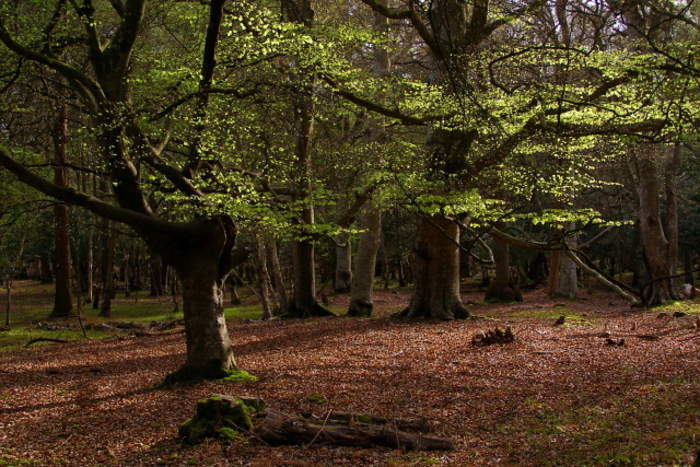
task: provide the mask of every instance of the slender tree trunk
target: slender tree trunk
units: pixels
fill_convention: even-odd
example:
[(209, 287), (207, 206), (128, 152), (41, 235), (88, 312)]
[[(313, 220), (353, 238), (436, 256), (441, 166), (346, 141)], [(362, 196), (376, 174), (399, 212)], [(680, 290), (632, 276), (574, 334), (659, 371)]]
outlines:
[(367, 206), (362, 219), (362, 226), (364, 230), (360, 235), (358, 250), (355, 263), (355, 272), (352, 283), (350, 304), (348, 311), (348, 316), (371, 316), (373, 309), (373, 288), (375, 275), (377, 255), (381, 242), (382, 231), (381, 226), (381, 211), (378, 207)]
[(164, 295), (163, 272), (162, 260), (158, 254), (151, 253), (149, 261), (150, 275), (150, 296), (155, 297), (159, 297)]
[(258, 288), (261, 302), (262, 312), (262, 320), (269, 320), (273, 317), (272, 308), (270, 297), (270, 281), (267, 262), (267, 255), (266, 248), (263, 236), (259, 234), (256, 237), (256, 260), (258, 272)]
[(288, 309), (289, 303), (284, 279), (278, 253), (277, 242), (273, 239), (266, 239), (266, 250), (268, 257), (268, 261), (271, 271), (271, 275), (278, 301), (280, 310), (284, 310)]
[(459, 253), (458, 243), (459, 239), (459, 227), (452, 221), (442, 216), (421, 217), (418, 227), (415, 253), (416, 259), (416, 269), (415, 274), (416, 288), (409, 307), (400, 314), (412, 318), (422, 318), (448, 320), (458, 318), (468, 318), (469, 314), (463, 304), (460, 296)]
[[(64, 204), (57, 204), (54, 208), (55, 274), (55, 289), (54, 306), (51, 313), (51, 317), (62, 317), (71, 315), (73, 306), (71, 292), (71, 271), (69, 225), (69, 215), (68, 206)], [(61, 187), (68, 187), (66, 171), (63, 166), (67, 160), (66, 148), (68, 135), (68, 115), (65, 105), (62, 105), (52, 133), (55, 157), (54, 182)]]
[(130, 285), (130, 273), (131, 275), (130, 266), (130, 256), (128, 247), (125, 250), (123, 261), (122, 271), (124, 278), (123, 277), (124, 285), (124, 291), (125, 297), (129, 298), (131, 294)]
[(114, 254), (114, 237), (110, 222), (106, 219), (102, 221), (101, 256), (101, 263), (100, 267), (101, 279), (101, 299), (99, 316), (104, 317), (111, 317), (111, 303), (114, 287), (113, 276)]
[(93, 303), (94, 279), (94, 238), (94, 230), (92, 226), (88, 226), (87, 230), (85, 267), (86, 277), (86, 297), (85, 299), (87, 303)]

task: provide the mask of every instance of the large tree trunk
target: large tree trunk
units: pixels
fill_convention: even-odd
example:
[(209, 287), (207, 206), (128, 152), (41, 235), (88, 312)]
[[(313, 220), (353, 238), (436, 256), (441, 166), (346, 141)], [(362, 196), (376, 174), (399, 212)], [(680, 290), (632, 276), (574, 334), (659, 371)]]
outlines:
[(505, 302), (522, 301), (522, 294), (511, 276), (510, 257), (510, 251), (509, 244), (505, 241), (499, 238), (495, 238), (493, 251), (496, 269), (495, 278), (491, 282), (485, 294), (485, 299), (489, 301), (501, 301)]
[[(668, 242), (667, 254), (670, 273), (672, 276), (676, 273), (679, 263), (679, 242), (678, 219), (678, 198), (677, 175), (680, 165), (680, 156), (681, 146), (677, 143), (672, 149), (667, 149), (667, 158), (664, 169), (664, 183), (666, 202), (666, 212), (664, 218), (663, 228)], [(679, 289), (677, 280), (670, 279), (670, 284), (675, 297), (675, 291)]]
[(352, 252), (350, 238), (349, 234), (343, 233), (337, 236), (336, 240), (338, 243), (335, 248), (335, 255), (336, 259), (334, 285), (334, 291), (338, 293), (345, 293), (350, 291), (352, 280)]
[(458, 318), (466, 318), (470, 315), (462, 303), (460, 294), (459, 253), (459, 226), (452, 221), (442, 216), (421, 217), (418, 227), (415, 253), (416, 259), (416, 269), (415, 273), (416, 287), (409, 307), (400, 314), (410, 318), (422, 318), (448, 320)]
[(165, 384), (203, 379), (217, 379), (227, 376), (236, 366), (224, 315), (224, 292), (222, 279), (231, 266), (231, 253), (235, 240), (235, 232), (229, 219), (197, 221), (195, 232), (188, 239), (177, 241), (164, 251), (163, 245), (169, 243), (158, 237), (150, 238), (150, 247), (159, 252), (166, 262), (174, 267), (181, 281), (187, 348), (186, 361), (180, 369), (166, 378)]
[[(57, 204), (54, 208), (55, 256), (55, 288), (54, 307), (51, 314), (52, 317), (61, 317), (70, 315), (73, 307), (71, 292), (71, 272), (69, 226), (69, 215), (68, 206), (64, 204)], [(55, 154), (54, 183), (62, 187), (68, 187), (66, 171), (63, 165), (67, 162), (66, 149), (68, 133), (68, 117), (65, 105), (63, 105), (56, 120), (52, 136), (54, 144)]]
[[(571, 298), (576, 298), (578, 294), (578, 269), (576, 264), (569, 255), (563, 253), (559, 255), (558, 266), (558, 270), (557, 279), (554, 285), (553, 295), (561, 296)], [(577, 241), (575, 237), (569, 237), (565, 240), (569, 248), (575, 248)], [(576, 227), (574, 223), (567, 225), (567, 230), (572, 230)]]
[(360, 236), (358, 250), (355, 262), (355, 272), (351, 288), (351, 298), (348, 312), (348, 316), (371, 316), (373, 309), (373, 288), (375, 275), (377, 254), (381, 243), (381, 211), (378, 207), (368, 206), (365, 211), (362, 221), (363, 232)]
[(643, 290), (645, 303), (650, 306), (660, 305), (674, 298), (674, 294), (670, 279), (661, 279), (671, 274), (668, 253), (669, 243), (662, 226), (660, 213), (659, 192), (659, 174), (657, 169), (661, 163), (660, 157), (665, 153), (664, 147), (659, 145), (642, 145), (638, 154), (637, 162), (638, 172), (639, 221), (639, 232), (650, 281)]

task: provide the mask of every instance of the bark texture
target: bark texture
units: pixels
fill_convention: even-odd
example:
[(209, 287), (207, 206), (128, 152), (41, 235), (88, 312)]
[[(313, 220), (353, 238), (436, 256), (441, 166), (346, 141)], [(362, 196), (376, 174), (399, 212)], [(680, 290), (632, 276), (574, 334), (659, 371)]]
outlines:
[(459, 226), (443, 216), (421, 217), (418, 227), (415, 255), (416, 272), (415, 270), (416, 288), (409, 307), (400, 314), (410, 318), (422, 318), (446, 320), (470, 317), (462, 302), (460, 294), (459, 255), (458, 243), (459, 239)]
[(493, 251), (496, 269), (495, 277), (490, 283), (485, 295), (485, 299), (489, 301), (501, 301), (505, 302), (522, 301), (522, 294), (517, 284), (516, 277), (511, 273), (510, 260), (510, 251), (509, 244), (505, 241), (495, 237)]
[[(55, 279), (55, 287), (54, 306), (50, 316), (55, 317), (67, 316), (71, 314), (73, 307), (71, 291), (71, 271), (69, 225), (69, 212), (67, 204), (57, 204), (54, 208), (54, 219), (55, 265), (54, 269)], [(55, 153), (54, 183), (62, 187), (68, 187), (66, 170), (64, 165), (67, 161), (68, 115), (65, 105), (62, 105), (55, 123), (53, 131), (54, 155)]]
[(362, 220), (362, 227), (364, 231), (360, 235), (358, 250), (355, 262), (355, 271), (351, 289), (351, 297), (348, 312), (348, 316), (371, 316), (373, 309), (373, 288), (375, 275), (377, 255), (381, 242), (381, 209), (369, 205), (365, 210)]

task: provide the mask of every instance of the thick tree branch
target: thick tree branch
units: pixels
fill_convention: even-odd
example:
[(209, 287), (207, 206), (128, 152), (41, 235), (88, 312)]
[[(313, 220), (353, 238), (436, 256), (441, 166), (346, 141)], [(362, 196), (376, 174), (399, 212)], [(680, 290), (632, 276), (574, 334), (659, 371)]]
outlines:
[(17, 43), (8, 32), (5, 26), (4, 20), (0, 19), (0, 41), (9, 49), (16, 54), (28, 60), (40, 63), (58, 72), (68, 79), (73, 82), (79, 83), (83, 89), (89, 93), (89, 98), (93, 101), (93, 105), (99, 102), (104, 102), (106, 98), (101, 86), (94, 80), (85, 74), (73, 67), (61, 61), (32, 50)]
[(114, 206), (89, 195), (70, 188), (62, 187), (47, 180), (31, 172), (11, 157), (9, 151), (0, 145), (0, 166), (8, 170), (21, 182), (37, 190), (46, 195), (69, 204), (85, 208), (102, 217), (129, 225), (137, 230), (169, 234), (178, 233), (184, 234), (190, 231), (182, 224), (176, 224), (128, 209)]
[(432, 121), (435, 121), (450, 117), (445, 115), (433, 115), (418, 117), (405, 114), (397, 109), (392, 109), (385, 107), (377, 102), (357, 95), (349, 91), (341, 89), (338, 86), (332, 79), (325, 77), (324, 80), (332, 87), (331, 91), (335, 94), (351, 102), (356, 105), (385, 116), (396, 119), (407, 125), (425, 125)]

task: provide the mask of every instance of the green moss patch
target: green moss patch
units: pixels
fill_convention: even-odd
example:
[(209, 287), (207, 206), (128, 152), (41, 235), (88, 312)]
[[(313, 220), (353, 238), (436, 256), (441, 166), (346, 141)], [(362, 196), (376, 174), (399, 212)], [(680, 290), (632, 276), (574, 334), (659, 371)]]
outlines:
[(306, 400), (313, 403), (320, 405), (326, 404), (327, 402), (326, 397), (321, 394), (314, 393), (306, 397)]
[(509, 314), (510, 317), (521, 318), (546, 319), (554, 321), (562, 316), (565, 318), (564, 326), (571, 325), (591, 325), (593, 320), (576, 312), (565, 306), (553, 306), (555, 307), (541, 308), (535, 308), (515, 311)]
[(228, 382), (253, 382), (257, 381), (257, 377), (244, 370), (238, 369), (228, 370), (222, 380)]
[(196, 406), (195, 415), (187, 420), (179, 427), (178, 434), (180, 440), (185, 444), (197, 444), (208, 438), (218, 438), (229, 442), (241, 439), (244, 433), (249, 431), (253, 428), (252, 417), (256, 412), (255, 408), (251, 407), (239, 398), (222, 395), (215, 395), (198, 401)]

